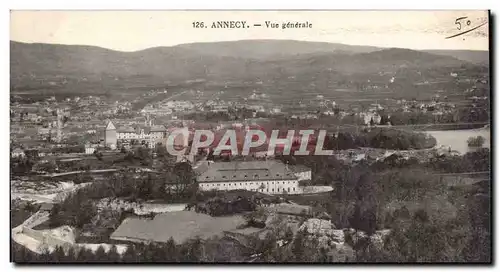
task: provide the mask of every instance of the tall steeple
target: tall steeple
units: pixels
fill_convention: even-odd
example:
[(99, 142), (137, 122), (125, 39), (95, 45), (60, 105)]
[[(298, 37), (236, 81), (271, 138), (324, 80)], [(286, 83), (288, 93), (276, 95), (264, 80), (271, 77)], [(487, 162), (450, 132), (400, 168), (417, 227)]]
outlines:
[(110, 121), (109, 121), (106, 127), (106, 130), (116, 130), (116, 128), (112, 122)]
[(110, 121), (109, 121), (106, 127), (105, 132), (105, 145), (111, 148), (111, 149), (115, 149), (117, 144), (117, 134), (115, 125)]

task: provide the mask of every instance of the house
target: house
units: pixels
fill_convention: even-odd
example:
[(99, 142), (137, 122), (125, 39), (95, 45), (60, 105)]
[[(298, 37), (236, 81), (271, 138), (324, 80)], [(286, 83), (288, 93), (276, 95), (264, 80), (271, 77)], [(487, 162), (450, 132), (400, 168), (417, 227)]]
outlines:
[(14, 158), (21, 158), (25, 157), (25, 155), (24, 151), (20, 148), (15, 148), (15, 149), (11, 151), (11, 157)]
[(85, 145), (85, 154), (95, 154), (93, 153), (97, 150), (96, 149), (94, 146), (90, 145)]
[(230, 108), (226, 105), (215, 105), (213, 106), (211, 111), (214, 112), (223, 112), (227, 113), (229, 109)]
[(289, 168), (294, 174), (298, 179), (298, 181), (307, 180), (311, 180), (312, 178), (312, 172), (310, 168), (302, 165), (288, 165)]

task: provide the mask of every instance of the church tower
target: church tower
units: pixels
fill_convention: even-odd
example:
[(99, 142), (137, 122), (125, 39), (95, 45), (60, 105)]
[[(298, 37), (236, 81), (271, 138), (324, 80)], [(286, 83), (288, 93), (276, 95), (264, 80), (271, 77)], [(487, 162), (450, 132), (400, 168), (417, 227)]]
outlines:
[(112, 122), (110, 121), (109, 121), (106, 127), (105, 132), (105, 145), (111, 148), (111, 149), (115, 149), (117, 144), (117, 135), (116, 128)]

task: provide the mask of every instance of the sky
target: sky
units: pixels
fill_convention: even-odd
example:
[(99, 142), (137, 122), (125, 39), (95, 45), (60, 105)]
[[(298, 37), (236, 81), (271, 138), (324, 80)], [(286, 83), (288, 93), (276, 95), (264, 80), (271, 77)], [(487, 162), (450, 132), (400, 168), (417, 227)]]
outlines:
[[(135, 51), (158, 46), (170, 46), (186, 43), (225, 41), (255, 39), (287, 39), (389, 47), (395, 47), (415, 49), (451, 49), (488, 50), (488, 24), (468, 33), (447, 40), (446, 37), (465, 31), (488, 21), (488, 11), (473, 11), (462, 10), (458, 11), (11, 11), (10, 39), (18, 42), (93, 45), (120, 51)], [(288, 22), (310, 22), (313, 28), (297, 29), (269, 29), (264, 26), (266, 21), (279, 23)], [(212, 22), (229, 20), (246, 21), (250, 28), (240, 29), (210, 29)], [(209, 28), (193, 28), (194, 21), (205, 23)], [(468, 17), (459, 21), (460, 25), (456, 24), (456, 18)], [(254, 28), (253, 24), (263, 24)]]

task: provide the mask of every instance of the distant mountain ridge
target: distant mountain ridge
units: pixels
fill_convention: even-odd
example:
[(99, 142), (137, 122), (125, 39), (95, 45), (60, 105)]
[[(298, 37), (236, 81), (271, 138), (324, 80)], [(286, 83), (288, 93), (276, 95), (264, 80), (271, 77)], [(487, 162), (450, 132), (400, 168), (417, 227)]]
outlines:
[(480, 64), (484, 65), (489, 66), (489, 59), (490, 55), (488, 51), (468, 50), (425, 50), (425, 52), (428, 52), (433, 54), (451, 56), (461, 60), (476, 64)]
[(311, 74), (327, 70), (343, 73), (369, 73), (384, 69), (398, 69), (402, 67), (422, 67), (443, 66), (456, 67), (466, 63), (451, 55), (464, 56), (468, 52), (440, 51), (435, 54), (422, 51), (396, 48), (381, 48), (366, 46), (355, 46), (339, 44), (281, 40), (252, 40), (246, 41), (186, 44), (169, 47), (156, 47), (133, 52), (121, 52), (94, 46), (43, 44), (32, 44), (10, 41), (10, 57), (11, 81), (14, 85), (38, 78), (87, 77), (93, 80), (100, 80), (103, 76), (124, 78), (131, 77), (151, 77), (172, 80), (182, 80), (199, 78), (216, 79), (234, 79), (275, 78), (288, 75)]
[(380, 50), (381, 48), (370, 46), (347, 45), (338, 43), (316, 42), (289, 40), (264, 40), (245, 40), (221, 42), (199, 43), (181, 44), (173, 47), (182, 48), (192, 50), (202, 54), (222, 56), (251, 58), (255, 59), (270, 58), (278, 58), (288, 56), (318, 53), (333, 53), (350, 54), (370, 52)]

